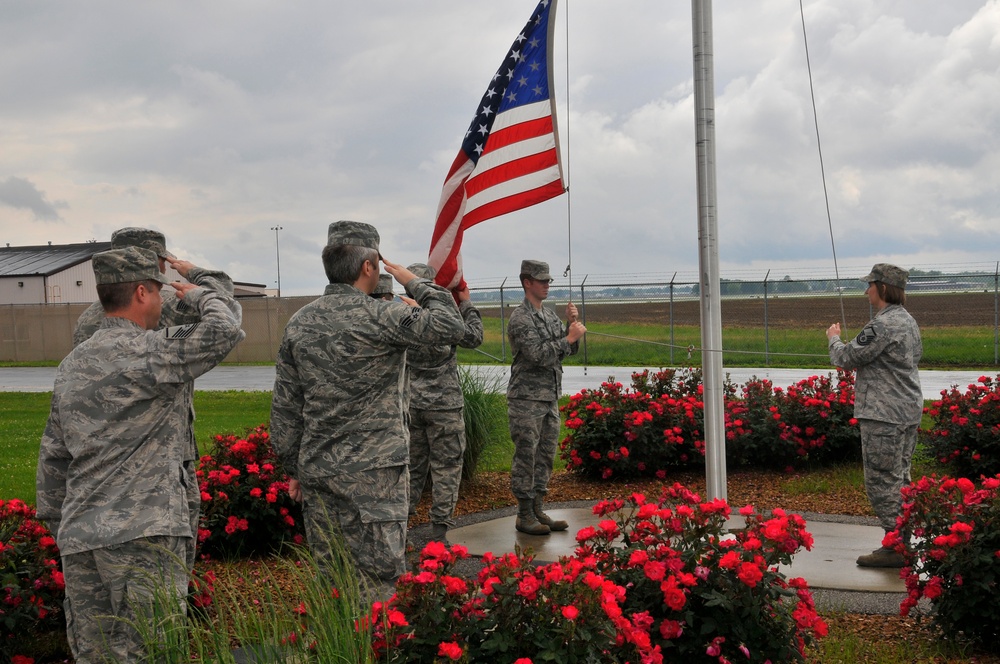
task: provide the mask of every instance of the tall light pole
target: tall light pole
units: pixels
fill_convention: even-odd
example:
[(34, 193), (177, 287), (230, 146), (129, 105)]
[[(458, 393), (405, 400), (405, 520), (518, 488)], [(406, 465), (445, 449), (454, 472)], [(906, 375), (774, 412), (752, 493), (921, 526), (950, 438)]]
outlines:
[(270, 228), (275, 232), (276, 257), (277, 277), (277, 297), (281, 298), (280, 273), (280, 254), (279, 247), (278, 232), (284, 228), (279, 225)]

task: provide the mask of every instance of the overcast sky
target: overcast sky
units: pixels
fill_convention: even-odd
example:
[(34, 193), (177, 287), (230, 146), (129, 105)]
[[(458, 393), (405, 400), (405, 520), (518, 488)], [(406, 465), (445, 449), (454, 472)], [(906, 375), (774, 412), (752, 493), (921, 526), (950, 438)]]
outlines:
[[(240, 1), (144, 3), (116, 0), (75, 3), (35, 0), (6, 3), (0, 15), (0, 241), (11, 246), (107, 240), (116, 227), (139, 225), (163, 230), (174, 253), (243, 281), (275, 286), (277, 232), (282, 294), (319, 294), (326, 283), (319, 257), (330, 221), (363, 220), (380, 228), (383, 256), (400, 263), (425, 261), (443, 179), (490, 78), (533, 9), (536, 0)], [(858, 278), (877, 260), (926, 269), (994, 269), (1000, 258), (1000, 0), (803, 0), (836, 254), (841, 277)], [(571, 193), (532, 208), (485, 222), (467, 232), (462, 256), (471, 286), (494, 284), (517, 273), (521, 258), (545, 259), (561, 274), (572, 249), (573, 279), (642, 273), (695, 279), (698, 261), (690, 2), (656, 0), (559, 0), (554, 79), (562, 155)], [(723, 278), (835, 273), (798, 0), (715, 0), (714, 23), (719, 249)]]

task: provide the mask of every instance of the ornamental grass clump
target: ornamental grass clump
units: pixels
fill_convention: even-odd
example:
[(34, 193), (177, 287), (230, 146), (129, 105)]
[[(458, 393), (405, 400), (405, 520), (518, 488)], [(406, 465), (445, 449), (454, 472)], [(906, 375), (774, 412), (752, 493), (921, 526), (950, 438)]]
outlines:
[(51, 533), (36, 517), (35, 508), (18, 499), (0, 500), (0, 579), (3, 585), (0, 591), (0, 622), (3, 628), (0, 654), (3, 661), (32, 662), (32, 656), (61, 653), (65, 650), (63, 603), (65, 596), (65, 587), (56, 540)]
[(632, 623), (620, 609), (627, 590), (595, 572), (593, 560), (569, 559), (536, 568), (530, 556), (519, 552), (499, 556), (484, 555), (485, 565), (475, 581), (467, 581), (451, 573), (456, 562), (468, 555), (465, 548), (432, 542), (423, 550), (416, 568), (399, 579), (395, 596), (385, 603), (375, 603), (369, 622), (373, 627), (373, 646), (381, 662), (543, 663), (657, 664), (663, 661), (656, 646), (651, 645), (646, 627)]
[(142, 641), (145, 655), (142, 661), (181, 663), (244, 664), (248, 662), (337, 662), (355, 664), (371, 664), (374, 660), (367, 620), (357, 620), (368, 612), (363, 585), (349, 554), (338, 537), (331, 542), (332, 557), (320, 566), (304, 547), (288, 547), (287, 556), (273, 558), (269, 564), (260, 566), (262, 574), (251, 579), (233, 578), (217, 586), (210, 604), (200, 609), (197, 616), (179, 610), (179, 600), (169, 585), (154, 578), (138, 612), (143, 618), (132, 623)]
[[(929, 600), (933, 608), (932, 619), (951, 639), (973, 642), (977, 647), (1000, 654), (1000, 604), (996, 601), (1000, 591), (1000, 474), (993, 477), (982, 477), (979, 486), (968, 478), (924, 477), (903, 489), (903, 514), (898, 521), (899, 529), (887, 537), (885, 543), (903, 554), (906, 564), (902, 571), (908, 595), (901, 605), (901, 614), (907, 616), (922, 598)], [(904, 542), (899, 533), (912, 533), (912, 541)]]
[(201, 488), (202, 512), (198, 535), (200, 552), (207, 555), (246, 556), (265, 554), (278, 551), (284, 543), (302, 544), (304, 537), (300, 504), (292, 500), (288, 493), (288, 479), (273, 449), (265, 425), (248, 430), (242, 438), (232, 434), (214, 436), (212, 452), (201, 457), (197, 474)]
[(506, 384), (505, 374), (499, 371), (483, 371), (460, 367), (459, 375), (463, 398), (463, 417), (465, 425), (466, 445), (463, 460), (462, 480), (471, 480), (475, 476), (481, 456), (484, 450), (509, 438), (508, 419), (504, 391)]
[(1000, 473), (1000, 377), (980, 376), (977, 382), (969, 385), (964, 393), (954, 386), (949, 391), (942, 391), (941, 399), (933, 401), (924, 412), (930, 417), (932, 424), (923, 434), (930, 454), (939, 462), (947, 467), (950, 474), (963, 477), (991, 476)]
[(702, 502), (698, 496), (676, 483), (652, 502), (642, 494), (600, 503), (593, 511), (606, 519), (577, 533), (577, 559), (596, 561), (596, 571), (627, 590), (622, 608), (632, 624), (643, 626), (649, 632), (652, 645), (659, 646), (665, 661), (732, 662), (804, 662), (806, 648), (827, 633), (827, 626), (817, 614), (807, 583), (801, 578), (787, 579), (776, 566), (790, 563), (794, 553), (813, 544), (802, 517), (777, 510), (768, 515), (758, 514), (749, 506), (739, 510), (747, 525), (730, 536), (725, 527), (731, 508), (722, 500)]

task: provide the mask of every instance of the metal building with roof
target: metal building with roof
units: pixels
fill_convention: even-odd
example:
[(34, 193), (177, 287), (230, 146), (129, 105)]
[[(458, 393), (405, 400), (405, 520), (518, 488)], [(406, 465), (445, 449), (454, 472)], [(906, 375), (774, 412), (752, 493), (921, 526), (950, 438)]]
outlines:
[(111, 242), (95, 242), (73, 244), (11, 247), (0, 247), (0, 305), (13, 304), (47, 304), (88, 303), (97, 300), (96, 285), (91, 262), (93, 254), (111, 249)]

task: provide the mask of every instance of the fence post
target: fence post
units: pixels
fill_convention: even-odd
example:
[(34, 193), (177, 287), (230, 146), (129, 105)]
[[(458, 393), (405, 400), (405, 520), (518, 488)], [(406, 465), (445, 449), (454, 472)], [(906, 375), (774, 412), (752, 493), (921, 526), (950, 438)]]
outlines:
[(677, 272), (675, 272), (671, 279), (669, 286), (669, 301), (668, 318), (670, 345), (669, 351), (670, 355), (670, 365), (674, 367), (674, 352), (675, 348), (674, 327), (673, 307), (674, 301), (674, 289)]
[[(586, 308), (585, 287), (585, 283), (589, 275), (588, 273), (580, 283), (581, 297), (581, 316), (583, 325), (586, 326)], [(583, 349), (585, 373), (586, 373), (586, 368), (589, 364), (588, 359), (588, 353), (587, 336), (583, 335)]]
[(273, 350), (274, 349), (271, 318), (271, 298), (266, 298), (265, 303), (265, 322), (267, 330), (267, 353), (271, 360), (271, 361), (276, 362), (277, 358)]
[(501, 353), (501, 360), (506, 363), (506, 345), (505, 322), (505, 307), (504, 288), (507, 278), (506, 276), (500, 286), (500, 309), (501, 331), (501, 342), (502, 346)]
[(994, 345), (994, 365), (996, 366), (1000, 360), (998, 357), (998, 345), (1000, 345), (1000, 298), (1000, 270), (1000, 262), (998, 262), (995, 270), (994, 283), (995, 300)]
[(765, 275), (763, 283), (764, 299), (764, 334), (765, 356), (765, 367), (769, 366), (769, 341), (768, 296), (768, 285), (769, 269)]
[(17, 331), (17, 318), (16, 314), (17, 310), (16, 306), (12, 304), (11, 307), (12, 337), (14, 344), (14, 356), (15, 362), (20, 362), (19, 345), (20, 347)]

